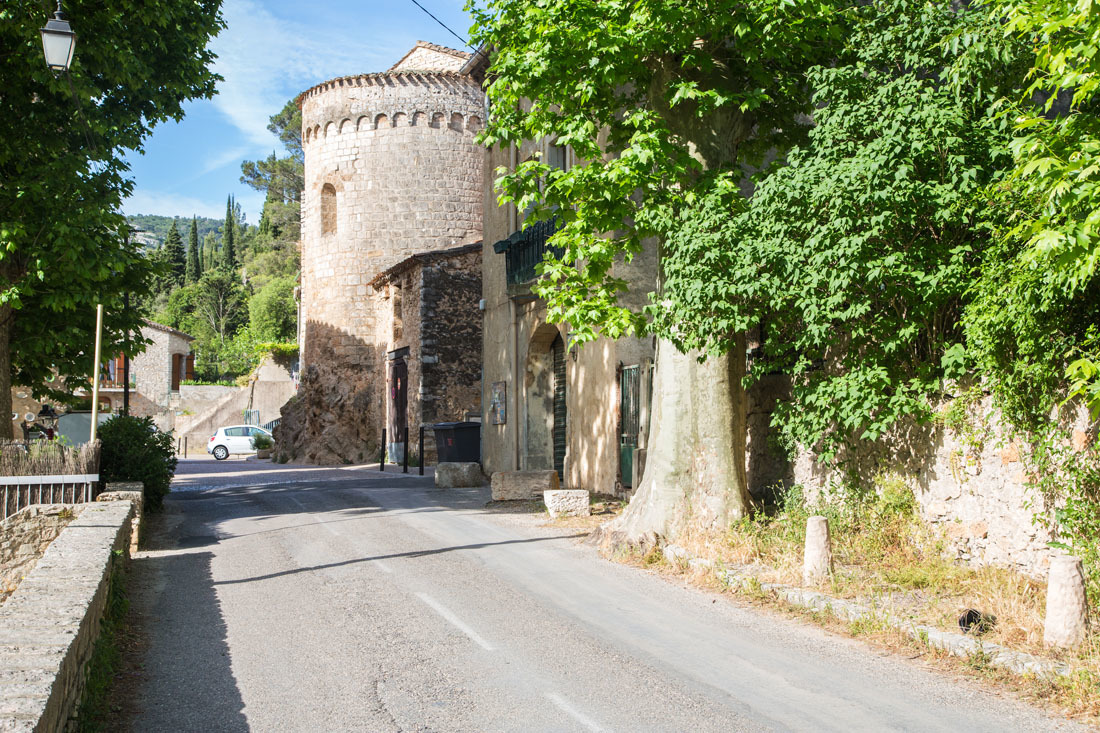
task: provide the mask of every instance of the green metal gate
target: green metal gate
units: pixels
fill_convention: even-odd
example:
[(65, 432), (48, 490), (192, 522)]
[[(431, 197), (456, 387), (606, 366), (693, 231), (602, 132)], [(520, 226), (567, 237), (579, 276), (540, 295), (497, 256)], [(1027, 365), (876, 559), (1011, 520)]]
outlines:
[(564, 487), (564, 461), (566, 450), (566, 430), (567, 418), (566, 395), (566, 368), (564, 344), (559, 334), (552, 345), (554, 381), (553, 406), (553, 465), (558, 474), (559, 480)]
[(634, 450), (638, 447), (640, 428), (640, 370), (638, 365), (622, 367), (620, 378), (620, 462), (621, 484), (626, 487), (632, 487)]

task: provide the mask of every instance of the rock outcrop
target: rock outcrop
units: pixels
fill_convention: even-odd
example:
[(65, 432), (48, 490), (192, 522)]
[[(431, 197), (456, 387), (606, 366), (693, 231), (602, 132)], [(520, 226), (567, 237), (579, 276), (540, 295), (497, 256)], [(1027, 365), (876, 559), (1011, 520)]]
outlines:
[(305, 368), (298, 394), (282, 408), (282, 422), (274, 430), (276, 460), (314, 463), (321, 465), (336, 465), (366, 462), (377, 459), (381, 426), (370, 416), (379, 414), (376, 409), (372, 410), (370, 380), (367, 374), (316, 364)]

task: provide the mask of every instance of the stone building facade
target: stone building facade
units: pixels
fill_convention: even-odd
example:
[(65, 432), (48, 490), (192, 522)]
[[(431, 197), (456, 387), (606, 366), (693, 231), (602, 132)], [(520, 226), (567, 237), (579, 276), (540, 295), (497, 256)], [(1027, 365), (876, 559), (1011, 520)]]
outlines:
[(374, 454), (386, 416), (388, 339), (379, 342), (377, 334), (384, 327), (369, 285), (377, 275), (414, 255), (477, 242), (482, 238), (482, 150), (473, 140), (483, 121), (485, 101), (479, 81), (466, 70), (469, 54), (421, 42), (388, 71), (333, 79), (303, 92), (297, 100), (302, 112), (306, 184), (302, 199), (302, 259), (299, 337), (302, 369), (299, 396), (284, 412), (286, 418), (276, 438), (289, 457), (320, 462), (360, 461)]
[[(562, 487), (611, 494), (629, 494), (643, 465), (649, 420), (649, 399), (654, 353), (653, 338), (602, 339), (579, 348), (570, 345), (568, 327), (548, 322), (545, 303), (531, 292), (535, 264), (541, 260), (554, 224), (543, 221), (523, 230), (523, 215), (511, 204), (497, 207), (490, 172), (540, 155), (548, 164), (567, 168), (577, 163), (572, 151), (545, 139), (487, 151), (485, 163), (485, 239), (483, 251), (483, 294), (484, 300), (482, 458), (485, 473), (557, 469)], [(627, 281), (631, 290), (622, 300), (633, 307), (644, 305), (657, 280), (656, 245), (651, 243), (629, 263), (618, 263), (612, 274)]]
[[(389, 455), (394, 462), (402, 460), (404, 430), (408, 428), (409, 444), (415, 452), (420, 427), (442, 422), (462, 421), (481, 412), (481, 320), (478, 304), (481, 297), (481, 242), (413, 256), (382, 272), (368, 284), (376, 316), (374, 342), (385, 345), (388, 392), (385, 401), (385, 420)], [(427, 463), (435, 463), (435, 441), (428, 431), (424, 444)]]
[[(194, 338), (184, 332), (147, 320), (141, 328), (141, 335), (149, 342), (143, 352), (130, 361), (130, 385), (129, 406), (131, 415), (152, 418), (160, 430), (171, 431), (175, 424), (175, 411), (179, 401), (180, 383), (193, 375), (194, 358), (190, 346)], [(124, 402), (125, 356), (106, 357), (101, 369), (98, 395), (101, 414), (112, 414), (121, 412)], [(18, 439), (22, 434), (21, 425), (24, 420), (32, 424), (44, 402), (35, 398), (31, 389), (24, 387), (17, 387), (12, 389), (13, 407), (13, 433)], [(90, 395), (82, 388), (74, 392), (75, 396), (88, 400), (90, 411)]]

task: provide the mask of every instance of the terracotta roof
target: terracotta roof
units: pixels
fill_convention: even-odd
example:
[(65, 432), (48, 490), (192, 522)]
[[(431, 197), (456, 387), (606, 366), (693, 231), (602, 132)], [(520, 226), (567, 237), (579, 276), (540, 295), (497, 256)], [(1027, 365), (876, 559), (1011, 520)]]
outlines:
[(479, 78), (483, 76), (488, 67), (490, 50), (488, 44), (483, 44), (473, 54), (469, 54), (468, 60), (458, 72), (464, 75), (474, 76)]
[(416, 45), (411, 49), (400, 59), (390, 67), (389, 71), (396, 69), (418, 49), (425, 49), (452, 56), (465, 61), (472, 55), (463, 51), (422, 41), (417, 41)]
[(147, 319), (143, 319), (144, 324), (152, 329), (156, 330), (183, 338), (189, 341), (194, 341), (195, 337), (173, 328), (155, 322)]
[(455, 257), (482, 249), (482, 242), (479, 241), (447, 249), (428, 251), (412, 255), (380, 273), (369, 282), (368, 286), (373, 287), (390, 280), (394, 277), (408, 270), (417, 263), (424, 264), (431, 262)]

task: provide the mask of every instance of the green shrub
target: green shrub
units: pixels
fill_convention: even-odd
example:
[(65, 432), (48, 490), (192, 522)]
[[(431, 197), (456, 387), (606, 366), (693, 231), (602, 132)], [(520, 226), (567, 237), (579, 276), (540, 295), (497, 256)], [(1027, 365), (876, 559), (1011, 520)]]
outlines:
[(144, 486), (145, 507), (152, 511), (160, 510), (165, 495), (170, 492), (170, 485), (177, 463), (173, 448), (173, 441), (171, 433), (158, 432), (150, 417), (114, 416), (99, 427), (98, 436), (102, 443), (100, 466), (100, 477), (102, 482), (123, 481), (141, 481)]
[(269, 436), (263, 433), (252, 436), (252, 445), (255, 450), (267, 450), (272, 448), (273, 444), (273, 439)]

